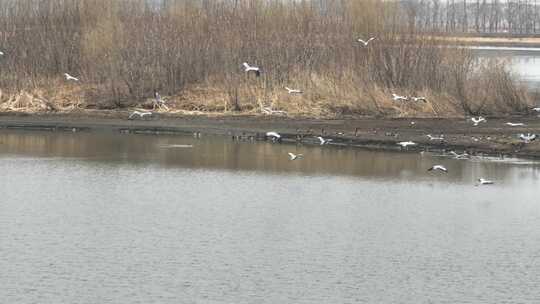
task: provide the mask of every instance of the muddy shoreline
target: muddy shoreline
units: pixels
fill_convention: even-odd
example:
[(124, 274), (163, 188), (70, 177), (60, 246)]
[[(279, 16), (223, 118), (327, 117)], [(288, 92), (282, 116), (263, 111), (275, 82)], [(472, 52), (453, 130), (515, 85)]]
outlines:
[[(163, 115), (146, 120), (128, 120), (126, 113), (112, 111), (103, 113), (33, 114), (0, 114), (0, 131), (13, 130), (38, 130), (58, 132), (115, 132), (127, 134), (149, 134), (190, 135), (194, 134), (228, 136), (233, 140), (266, 140), (265, 135), (267, 131), (278, 131), (283, 137), (283, 142), (289, 143), (318, 144), (317, 135), (333, 139), (332, 145), (344, 146), (383, 150), (401, 150), (397, 143), (403, 141), (413, 141), (419, 144), (406, 150), (410, 152), (427, 150), (432, 151), (467, 151), (471, 154), (507, 155), (530, 158), (540, 158), (540, 140), (525, 145), (517, 138), (520, 133), (540, 133), (540, 118), (535, 117), (488, 118), (487, 122), (474, 127), (471, 121), (463, 118), (449, 119), (429, 119), (423, 118), (389, 119), (367, 118), (324, 120), (318, 119), (286, 118), (267, 116), (173, 116)], [(524, 122), (525, 126), (513, 127), (507, 126), (505, 122)], [(443, 133), (444, 141), (428, 139), (427, 134), (437, 136)]]

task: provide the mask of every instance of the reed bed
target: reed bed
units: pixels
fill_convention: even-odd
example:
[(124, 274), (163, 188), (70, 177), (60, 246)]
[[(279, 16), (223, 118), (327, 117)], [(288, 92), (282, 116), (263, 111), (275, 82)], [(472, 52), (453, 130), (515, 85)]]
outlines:
[[(74, 109), (116, 109), (151, 106), (154, 88), (166, 99), (171, 112), (261, 114), (264, 108), (285, 111), (289, 116), (334, 117), (371, 115), (399, 117), (408, 116), (445, 117), (474, 114), (499, 115), (526, 111), (531, 99), (502, 62), (478, 62), (465, 50), (446, 46), (416, 31), (413, 24), (403, 23), (400, 18), (400, 9), (394, 2), (375, 0), (329, 2), (322, 8), (313, 1), (259, 0), (217, 1), (165, 1), (160, 7), (140, 0), (0, 0), (0, 50), (6, 54), (0, 58), (0, 109), (7, 111), (66, 111)], [(412, 102), (396, 103), (391, 100), (391, 93), (427, 97), (427, 103)], [(241, 69), (244, 61), (262, 68), (261, 78), (247, 74)], [(65, 71), (80, 78), (81, 82), (68, 82), (62, 77)], [(363, 47), (356, 38), (378, 37), (367, 47)], [(304, 93), (299, 95), (288, 94), (284, 86), (301, 89)]]

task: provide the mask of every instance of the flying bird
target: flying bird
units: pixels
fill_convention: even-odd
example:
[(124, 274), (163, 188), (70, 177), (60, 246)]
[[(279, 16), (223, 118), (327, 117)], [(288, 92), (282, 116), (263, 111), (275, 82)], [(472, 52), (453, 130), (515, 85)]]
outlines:
[(537, 135), (535, 134), (528, 133), (526, 134), (520, 134), (519, 137), (522, 140), (526, 143), (530, 143), (530, 142), (535, 140), (537, 137)]
[(400, 142), (396, 144), (400, 145), (403, 148), (407, 148), (408, 146), (412, 146), (417, 145), (417, 144), (411, 141), (407, 141), (405, 142)]
[(430, 171), (440, 171), (446, 173), (448, 173), (448, 171), (444, 166), (440, 165), (435, 165), (433, 166), (427, 170)]
[(395, 101), (407, 101), (410, 99), (406, 96), (401, 96), (393, 93), (392, 95), (392, 99)]
[(281, 135), (279, 133), (272, 131), (268, 132), (266, 134), (267, 137), (271, 137), (279, 139), (281, 138)]
[(474, 126), (478, 126), (480, 122), (486, 122), (486, 119), (484, 117), (480, 116), (478, 118), (474, 117), (471, 118), (472, 123), (473, 121)]
[(362, 43), (364, 47), (367, 47), (371, 41), (375, 40), (376, 38), (377, 37), (372, 37), (370, 38), (366, 41), (362, 39), (357, 39), (358, 42)]
[(64, 75), (67, 81), (68, 80), (79, 81), (79, 79), (75, 77), (70, 75), (71, 74), (65, 73), (64, 74)]
[(438, 136), (440, 137), (432, 136), (431, 134), (427, 134), (429, 135), (425, 135), (431, 140), (429, 141), (434, 140), (438, 140), (442, 141), (444, 140), (444, 136), (442, 135)]
[(134, 111), (128, 118), (129, 120), (130, 118), (130, 120), (135, 118), (135, 116), (140, 116), (138, 117), (143, 118), (147, 116), (152, 116), (153, 113), (151, 112), (146, 112)]
[(6, 55), (5, 54), (5, 53), (1, 51), (0, 52), (0, 56)]
[(256, 76), (259, 77), (261, 72), (259, 67), (254, 66), (250, 66), (247, 62), (244, 62), (243, 65), (246, 73), (252, 72), (255, 73)]
[(266, 133), (266, 137), (267, 137), (271, 138), (272, 142), (280, 142), (282, 137), (279, 133), (272, 131)]
[(301, 154), (296, 154), (289, 152), (288, 154), (291, 161), (303, 158), (303, 155)]
[(507, 122), (506, 125), (513, 127), (521, 126), (525, 126), (525, 124), (523, 123), (517, 123)]
[(301, 94), (304, 93), (300, 90), (296, 89), (292, 89), (288, 87), (285, 87), (285, 88), (288, 92), (290, 94)]
[(423, 97), (411, 97), (412, 100), (416, 102), (423, 101), (421, 102), (427, 103), (427, 98)]
[(326, 145), (333, 141), (332, 139), (326, 139), (320, 136), (316, 137), (319, 139), (320, 143), (320, 145)]
[(536, 112), (540, 112), (540, 107), (536, 107), (534, 108), (531, 109)]
[(482, 178), (480, 178), (479, 177), (477, 186), (482, 185), (493, 185), (494, 183), (493, 181)]
[(449, 153), (453, 155), (455, 159), (467, 159), (469, 158), (469, 154), (465, 152), (463, 154), (459, 154), (454, 151), (452, 151)]

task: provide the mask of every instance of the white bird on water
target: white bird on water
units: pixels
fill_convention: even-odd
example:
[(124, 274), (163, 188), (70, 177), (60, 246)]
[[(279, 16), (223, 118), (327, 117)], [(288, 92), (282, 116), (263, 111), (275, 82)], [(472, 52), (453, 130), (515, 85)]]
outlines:
[(259, 77), (261, 72), (260, 73), (260, 68), (256, 66), (251, 66), (246, 62), (244, 62), (243, 65), (246, 73), (253, 72), (254, 72), (257, 77)]
[(332, 139), (326, 139), (320, 136), (318, 136), (317, 139), (319, 139), (320, 143), (320, 145), (326, 145), (333, 141)]
[(471, 118), (472, 123), (473, 121), (474, 126), (478, 126), (480, 122), (486, 122), (486, 119), (484, 117), (480, 116), (478, 118), (474, 117)]
[(520, 134), (519, 137), (522, 140), (526, 143), (530, 143), (530, 142), (535, 140), (537, 136), (536, 134), (526, 133), (528, 134)]
[(285, 88), (288, 92), (288, 94), (301, 94), (304, 93), (300, 90), (296, 89), (292, 89), (288, 87), (285, 87)]
[(362, 43), (364, 47), (367, 47), (371, 41), (375, 40), (376, 38), (377, 37), (372, 37), (367, 40), (368, 41), (359, 38), (359, 39), (356, 40), (361, 43)]
[(289, 152), (288, 154), (291, 161), (303, 158), (303, 155), (301, 154), (296, 154)]
[(480, 178), (479, 177), (477, 186), (482, 185), (493, 185), (494, 183), (493, 181), (482, 178)]
[(523, 123), (517, 123), (507, 122), (506, 125), (513, 127), (521, 126), (525, 126), (525, 124)]
[(392, 99), (395, 101), (407, 101), (410, 99), (406, 96), (401, 96), (393, 93), (392, 95)]
[(433, 166), (427, 170), (430, 171), (440, 171), (446, 173), (448, 173), (448, 171), (444, 166), (440, 165), (435, 165)]
[(438, 140), (442, 141), (444, 140), (444, 136), (442, 135), (438, 136), (438, 137), (430, 135), (432, 134), (427, 134), (429, 135), (425, 135), (431, 140), (429, 141), (434, 140)]
[(405, 142), (400, 142), (396, 144), (400, 145), (403, 148), (407, 148), (409, 146), (413, 146), (417, 145), (417, 144), (411, 141), (407, 141)]
[(143, 118), (147, 116), (152, 116), (153, 113), (151, 112), (145, 112), (135, 111), (127, 118), (130, 119), (134, 119), (135, 117), (136, 116), (140, 116), (138, 117)]
[(70, 75), (71, 74), (65, 73), (64, 74), (64, 75), (67, 81), (68, 80), (79, 81), (79, 79), (75, 77)]

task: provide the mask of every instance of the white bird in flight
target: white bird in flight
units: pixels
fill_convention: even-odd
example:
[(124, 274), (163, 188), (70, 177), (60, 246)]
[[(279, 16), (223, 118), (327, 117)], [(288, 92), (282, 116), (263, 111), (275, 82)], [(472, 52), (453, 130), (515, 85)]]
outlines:
[(431, 140), (429, 141), (434, 140), (440, 140), (440, 141), (444, 140), (444, 136), (442, 135), (438, 136), (440, 137), (432, 136), (431, 134), (427, 134), (429, 135), (425, 135)]
[(266, 134), (267, 137), (271, 138), (272, 142), (280, 142), (282, 137), (279, 133), (272, 131), (268, 132)]
[(403, 148), (407, 148), (409, 146), (413, 146), (417, 144), (411, 141), (407, 141), (405, 142), (401, 142), (397, 143), (399, 145)]
[(261, 76), (260, 75), (260, 68), (255, 66), (251, 66), (246, 62), (244, 62), (243, 65), (246, 73), (253, 72), (254, 72), (257, 77)]
[(130, 119), (134, 119), (135, 117), (136, 116), (140, 116), (138, 117), (143, 118), (147, 116), (152, 116), (153, 113), (151, 112), (145, 112), (135, 111), (127, 118)]
[(291, 161), (303, 158), (303, 155), (301, 154), (296, 154), (289, 152), (288, 154)]
[(290, 94), (301, 94), (304, 93), (300, 90), (296, 89), (292, 89), (288, 87), (285, 87), (285, 88), (288, 92)]
[(494, 183), (493, 181), (482, 178), (480, 178), (479, 177), (477, 186), (480, 185), (493, 185)]
[(528, 134), (520, 134), (519, 137), (522, 140), (526, 143), (530, 143), (530, 142), (535, 140), (537, 136), (536, 134), (526, 133)]
[(362, 39), (361, 40), (360, 38), (356, 40), (361, 43), (362, 43), (364, 47), (367, 47), (371, 41), (375, 40), (376, 38), (377, 37), (372, 37), (370, 38), (366, 41)]
[(333, 141), (332, 139), (326, 139), (320, 136), (316, 137), (319, 139), (320, 143), (320, 145), (326, 145)]
[(473, 121), (474, 126), (478, 126), (480, 122), (486, 122), (486, 119), (484, 117), (480, 116), (478, 118), (474, 117), (471, 118), (472, 123)]
[(393, 93), (392, 95), (392, 99), (395, 101), (407, 101), (410, 99), (406, 96), (401, 96)]
[(531, 109), (536, 112), (540, 112), (540, 107), (536, 107), (534, 108)]
[(64, 74), (64, 75), (67, 81), (68, 80), (79, 81), (79, 79), (75, 77), (70, 75), (71, 74), (65, 73)]
[(5, 54), (5, 53), (1, 51), (0, 52), (0, 56), (6, 55)]
[(521, 126), (525, 126), (525, 124), (523, 123), (517, 123), (507, 122), (506, 125), (513, 127)]
[(448, 173), (448, 171), (444, 166), (440, 165), (435, 165), (433, 166), (427, 170), (430, 171), (440, 171), (446, 173)]
[(459, 154), (454, 151), (452, 151), (449, 153), (453, 155), (455, 159), (467, 159), (469, 158), (469, 154), (465, 152), (463, 154)]

